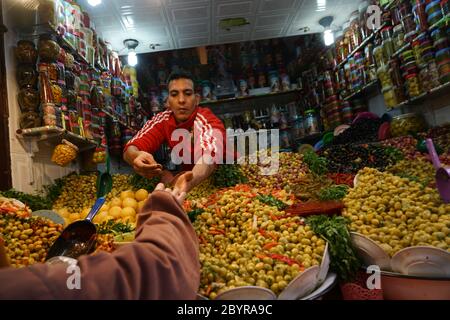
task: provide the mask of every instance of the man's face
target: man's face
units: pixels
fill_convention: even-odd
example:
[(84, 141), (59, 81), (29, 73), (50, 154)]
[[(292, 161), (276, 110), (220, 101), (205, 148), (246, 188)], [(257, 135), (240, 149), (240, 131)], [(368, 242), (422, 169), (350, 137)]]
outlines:
[(168, 108), (172, 111), (177, 122), (179, 123), (187, 121), (194, 111), (197, 106), (199, 102), (199, 97), (195, 94), (194, 90), (194, 86), (192, 81), (188, 79), (177, 79), (173, 80), (169, 83), (169, 87)]

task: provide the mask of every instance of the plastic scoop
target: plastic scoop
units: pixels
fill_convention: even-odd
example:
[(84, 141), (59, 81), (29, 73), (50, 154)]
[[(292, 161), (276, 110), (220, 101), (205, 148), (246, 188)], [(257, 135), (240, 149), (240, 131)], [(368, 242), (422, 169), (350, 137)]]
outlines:
[(75, 259), (82, 255), (91, 253), (95, 250), (96, 236), (96, 227), (92, 222), (93, 219), (105, 202), (105, 198), (104, 196), (97, 199), (94, 205), (85, 220), (76, 221), (65, 228), (59, 237), (52, 245), (47, 254), (46, 261), (53, 257), (62, 256), (70, 257)]
[(436, 178), (436, 182), (437, 188), (442, 199), (446, 203), (450, 202), (450, 168), (444, 168), (441, 164), (437, 153), (436, 152), (434, 145), (431, 139), (426, 139), (426, 144), (434, 166), (437, 171), (435, 176)]
[(110, 159), (108, 151), (106, 151), (106, 172), (104, 172), (100, 175), (99, 176), (97, 180), (97, 198), (100, 198), (104, 196), (111, 191), (113, 182), (112, 176), (110, 174)]

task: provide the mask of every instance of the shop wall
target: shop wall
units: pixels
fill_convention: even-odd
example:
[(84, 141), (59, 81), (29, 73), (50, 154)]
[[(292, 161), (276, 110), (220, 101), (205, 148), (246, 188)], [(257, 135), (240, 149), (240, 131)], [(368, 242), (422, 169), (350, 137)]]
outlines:
[(7, 77), (9, 112), (9, 128), (12, 172), (12, 182), (15, 189), (25, 192), (34, 192), (42, 189), (43, 186), (50, 183), (55, 179), (63, 176), (77, 169), (77, 165), (64, 168), (59, 167), (51, 163), (50, 159), (53, 146), (43, 141), (37, 144), (39, 151), (35, 153), (32, 152), (32, 144), (24, 143), (16, 134), (16, 130), (19, 129), (19, 122), (21, 113), (16, 99), (19, 89), (16, 83), (16, 64), (13, 49), (16, 43), (19, 39), (19, 35), (16, 31), (10, 14), (7, 14), (17, 2), (13, 0), (3, 1), (4, 23), (9, 30), (5, 35), (5, 50)]

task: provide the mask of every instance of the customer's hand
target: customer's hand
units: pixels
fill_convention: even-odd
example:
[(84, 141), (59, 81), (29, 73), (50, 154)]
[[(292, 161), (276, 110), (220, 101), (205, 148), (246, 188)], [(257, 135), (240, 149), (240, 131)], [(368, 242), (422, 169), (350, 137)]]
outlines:
[(172, 182), (174, 189), (177, 189), (183, 192), (187, 193), (195, 187), (193, 179), (193, 172), (191, 171), (187, 171), (177, 176), (176, 176)]
[(181, 207), (186, 197), (186, 192), (181, 191), (177, 188), (169, 189), (171, 188), (165, 188), (164, 184), (162, 183), (160, 183), (156, 186), (155, 191), (164, 191), (169, 193), (172, 194), (180, 205)]
[(133, 169), (140, 175), (146, 178), (150, 179), (154, 177), (162, 174), (162, 165), (158, 164), (154, 159), (152, 155), (144, 151), (140, 151), (138, 156), (133, 160)]

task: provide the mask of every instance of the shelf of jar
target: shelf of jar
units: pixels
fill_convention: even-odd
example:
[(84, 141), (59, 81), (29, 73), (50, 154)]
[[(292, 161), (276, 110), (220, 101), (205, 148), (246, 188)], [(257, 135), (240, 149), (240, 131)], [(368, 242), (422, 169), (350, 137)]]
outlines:
[(19, 29), (19, 37), (31, 37), (35, 38), (40, 36), (42, 34), (48, 33), (53, 35), (57, 37), (59, 45), (71, 54), (72, 54), (77, 61), (89, 66), (93, 70), (97, 72), (101, 72), (98, 68), (91, 64), (89, 62), (84, 56), (79, 53), (77, 49), (62, 36), (58, 30), (58, 28), (48, 21), (47, 23), (33, 25), (26, 29)]
[(38, 152), (39, 148), (36, 142), (42, 141), (46, 141), (55, 144), (55, 145), (60, 143), (63, 138), (74, 144), (79, 148), (79, 152), (83, 152), (89, 150), (97, 148), (97, 143), (90, 139), (81, 136), (56, 126), (44, 126), (42, 127), (31, 128), (25, 129), (18, 129), (16, 132), (17, 136), (24, 141), (30, 143), (30, 148), (29, 152), (34, 153)]
[(389, 111), (393, 111), (400, 108), (408, 105), (420, 103), (427, 99), (436, 97), (449, 92), (448, 90), (450, 87), (450, 82), (441, 85), (435, 88), (434, 88), (427, 92), (423, 93), (422, 94), (418, 96), (404, 101), (392, 109), (388, 110)]
[(118, 115), (114, 115), (114, 114), (108, 111), (102, 110), (101, 112), (105, 113), (111, 120), (116, 121), (124, 127), (130, 130), (134, 133), (137, 131), (131, 127), (129, 127), (126, 123), (122, 121)]
[(377, 34), (387, 25), (385, 23), (381, 25), (381, 27), (376, 30), (369, 36), (364, 39), (361, 44), (354, 49), (345, 59), (336, 66), (335, 70), (337, 70), (346, 64), (349, 60), (349, 59), (353, 57), (355, 53), (363, 49), (376, 35)]
[(226, 99), (216, 100), (204, 101), (200, 102), (199, 106), (205, 106), (218, 105), (228, 103), (239, 102), (247, 100), (263, 98), (278, 96), (291, 94), (295, 93), (299, 93), (303, 91), (302, 89), (294, 89), (292, 90), (284, 91), (268, 93), (266, 94), (247, 96), (237, 97)]
[(362, 94), (369, 93), (373, 91), (378, 88), (378, 80), (373, 80), (364, 86), (359, 90), (343, 98), (343, 99), (347, 101), (353, 99), (353, 98)]

